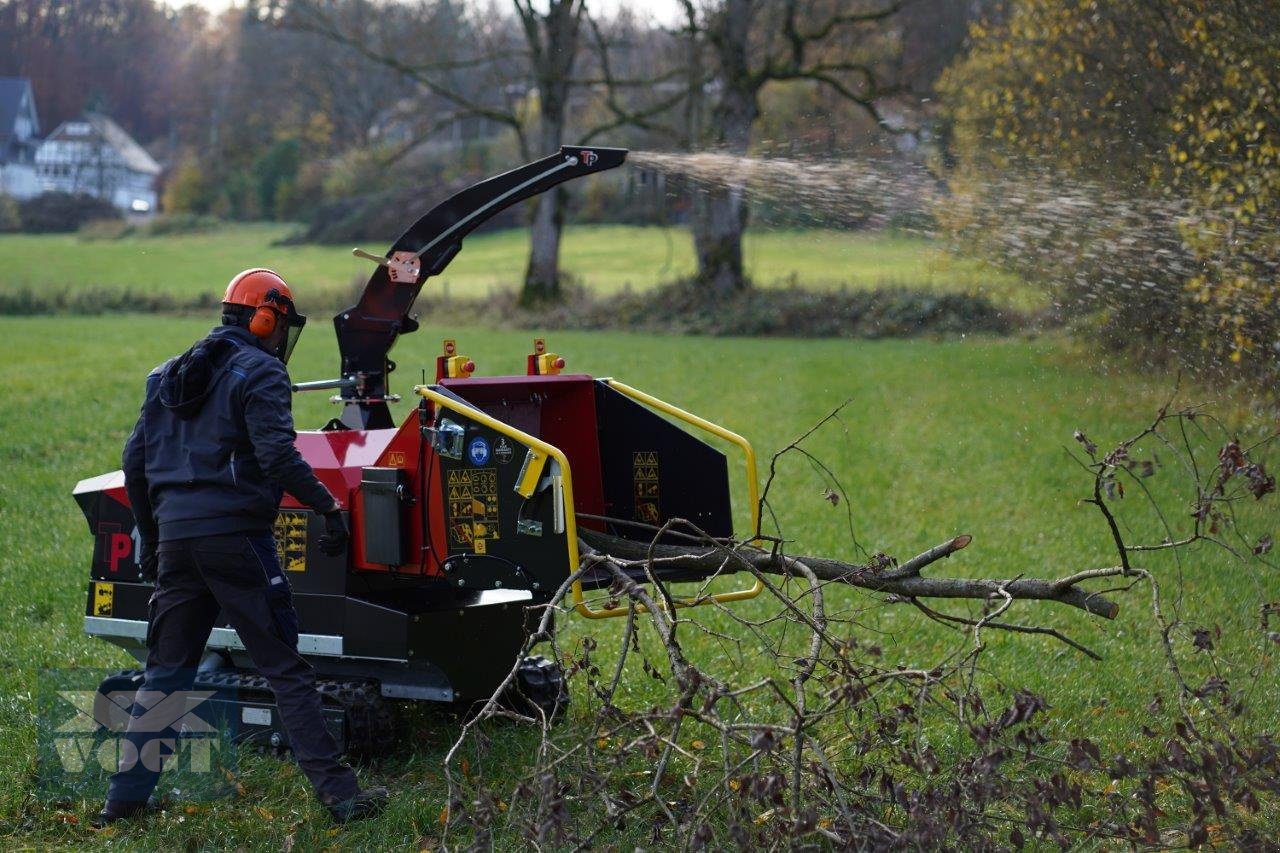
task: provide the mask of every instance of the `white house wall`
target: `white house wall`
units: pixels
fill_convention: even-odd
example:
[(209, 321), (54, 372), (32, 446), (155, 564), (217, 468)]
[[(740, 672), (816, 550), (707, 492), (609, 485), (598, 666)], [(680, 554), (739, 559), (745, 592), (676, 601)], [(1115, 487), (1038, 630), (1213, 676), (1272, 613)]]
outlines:
[(43, 190), (34, 165), (27, 163), (0, 164), (0, 192), (15, 199), (22, 200), (28, 199), (40, 194)]
[(124, 212), (144, 213), (155, 211), (157, 199), (153, 186), (153, 176), (128, 169), (117, 152), (112, 148), (95, 140), (48, 140), (41, 144), (36, 156), (36, 165), (40, 186), (44, 192), (84, 193), (106, 199)]

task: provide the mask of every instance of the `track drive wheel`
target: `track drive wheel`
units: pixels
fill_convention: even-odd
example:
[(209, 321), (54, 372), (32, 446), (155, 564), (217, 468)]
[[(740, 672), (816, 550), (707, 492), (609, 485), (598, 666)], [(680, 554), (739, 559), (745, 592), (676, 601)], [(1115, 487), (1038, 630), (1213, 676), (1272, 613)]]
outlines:
[(550, 723), (563, 715), (569, 704), (569, 693), (562, 668), (556, 663), (541, 655), (524, 657), (519, 664), (515, 681), (503, 696), (503, 704), (511, 710), (539, 721), (545, 717)]
[(346, 728), (345, 751), (350, 757), (371, 758), (388, 753), (397, 746), (394, 713), (388, 702), (381, 695), (378, 685), (374, 682), (351, 680), (322, 679), (317, 682), (317, 687), (325, 701), (343, 708)]

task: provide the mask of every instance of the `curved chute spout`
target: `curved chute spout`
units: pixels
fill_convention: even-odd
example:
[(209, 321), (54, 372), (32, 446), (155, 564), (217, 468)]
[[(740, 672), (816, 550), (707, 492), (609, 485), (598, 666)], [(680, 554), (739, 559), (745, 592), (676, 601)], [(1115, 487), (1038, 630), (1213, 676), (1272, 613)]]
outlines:
[(346, 404), (341, 420), (347, 427), (359, 429), (386, 428), (394, 426), (386, 402), (388, 373), (396, 366), (387, 357), (399, 335), (415, 331), (419, 324), (408, 314), (427, 278), (440, 274), (460, 251), (464, 237), (500, 211), (572, 179), (614, 168), (626, 161), (627, 149), (563, 145), (557, 154), (489, 178), (455, 194), (426, 213), (397, 240), (382, 258), (357, 251), (358, 255), (378, 262), (359, 300), (333, 317), (342, 360), (342, 375), (355, 380), (341, 392)]

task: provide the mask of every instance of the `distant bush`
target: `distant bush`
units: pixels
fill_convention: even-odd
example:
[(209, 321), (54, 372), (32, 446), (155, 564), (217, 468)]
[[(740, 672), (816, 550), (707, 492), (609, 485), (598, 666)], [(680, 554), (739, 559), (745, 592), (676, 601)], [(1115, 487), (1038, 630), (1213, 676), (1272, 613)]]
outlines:
[(998, 307), (983, 296), (907, 288), (891, 288), (838, 292), (805, 290), (799, 287), (750, 289), (727, 300), (713, 298), (706, 289), (691, 282), (678, 282), (652, 290), (622, 293), (600, 298), (581, 288), (566, 288), (565, 302), (529, 309), (522, 307), (515, 291), (503, 291), (486, 300), (450, 300), (435, 296), (420, 297), (417, 309), (427, 316), (460, 324), (479, 323), (517, 328), (611, 330), (722, 336), (873, 339), (949, 336), (973, 334), (1004, 335), (1032, 332), (1058, 322), (1050, 314), (1030, 314)]
[[(751, 289), (726, 301), (712, 298), (706, 289), (691, 282), (678, 282), (650, 290), (597, 297), (581, 287), (568, 286), (564, 302), (529, 309), (521, 306), (516, 291), (500, 291), (488, 299), (454, 299), (427, 295), (421, 296), (415, 310), (438, 321), (522, 328), (638, 331), (719, 336), (880, 339), (975, 334), (1008, 335), (1051, 325), (1054, 318), (999, 308), (983, 296), (906, 288), (885, 288), (839, 292), (805, 290), (799, 287)], [(186, 298), (159, 293), (92, 288), (65, 289), (0, 291), (0, 315), (89, 314), (132, 312), (179, 312), (211, 309), (218, 304), (215, 293)], [(358, 275), (348, 289), (326, 290), (307, 297), (310, 311), (318, 315), (341, 310), (356, 301), (366, 282)]]
[(211, 292), (191, 297), (177, 297), (163, 293), (95, 288), (25, 289), (13, 291), (0, 291), (0, 316), (23, 316), (59, 314), (95, 315), (107, 313), (147, 313), (198, 310), (211, 310), (219, 304), (219, 297)]
[(649, 291), (621, 294), (584, 305), (571, 305), (555, 310), (548, 324), (569, 328), (662, 331), (722, 336), (833, 337), (871, 339), (979, 333), (1007, 334), (1031, 325), (1031, 318), (997, 307), (984, 296), (907, 288), (883, 288), (838, 292), (808, 290), (798, 287), (749, 289), (726, 300), (713, 298), (706, 289), (691, 282), (679, 282)]
[(89, 222), (96, 220), (121, 219), (121, 214), (110, 202), (86, 194), (46, 193), (19, 203), (19, 216), (22, 230), (30, 233), (75, 232)]
[(166, 236), (215, 230), (222, 224), (221, 220), (213, 216), (190, 213), (178, 213), (159, 216), (134, 227), (133, 233), (149, 236)]
[(294, 187), (302, 162), (302, 144), (295, 138), (279, 139), (256, 158), (251, 167), (252, 180), (257, 199), (257, 207), (262, 216), (270, 218), (285, 218), (296, 212), (291, 202), (295, 193)]
[(162, 208), (168, 215), (187, 214), (200, 214), (210, 212), (215, 199), (216, 192), (208, 175), (193, 155), (187, 155), (182, 158), (169, 174), (166, 180), (162, 200)]
[(78, 229), (77, 236), (83, 240), (112, 240), (119, 239), (133, 232), (133, 227), (123, 219), (96, 219), (86, 223)]
[(224, 223), (216, 217), (196, 214), (181, 213), (154, 217), (136, 224), (121, 220), (95, 220), (87, 223), (79, 229), (77, 236), (86, 240), (112, 240), (130, 237), (160, 237), (203, 232), (219, 228)]
[[(387, 146), (378, 145), (352, 150), (329, 160), (304, 165), (298, 172), (297, 181), (281, 199), (281, 211), (310, 212), (305, 229), (283, 241), (287, 243), (346, 243), (363, 240), (391, 242), (424, 213), (454, 193), (490, 175), (509, 169), (521, 162), (508, 139), (472, 141), (462, 148), (441, 152), (425, 148), (405, 154)], [(488, 228), (509, 227), (525, 223), (526, 206), (518, 205), (499, 214)]]
[(13, 198), (0, 192), (0, 233), (20, 231), (21, 223), (18, 204)]

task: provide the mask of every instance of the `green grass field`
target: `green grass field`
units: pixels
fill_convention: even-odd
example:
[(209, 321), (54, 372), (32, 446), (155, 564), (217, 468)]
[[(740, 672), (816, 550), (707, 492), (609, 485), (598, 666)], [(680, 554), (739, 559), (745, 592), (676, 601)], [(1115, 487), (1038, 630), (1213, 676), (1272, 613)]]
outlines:
[[(1090, 481), (1063, 451), (1079, 427), (1105, 447), (1144, 425), (1171, 389), (1169, 378), (1096, 373), (1071, 346), (1055, 339), (879, 342), (707, 339), (563, 332), (549, 342), (573, 370), (617, 377), (745, 434), (766, 458), (845, 399), (853, 400), (839, 421), (805, 445), (840, 473), (851, 497), (857, 536), (863, 544), (904, 558), (963, 531), (976, 538), (965, 552), (928, 570), (936, 574), (1057, 576), (1114, 561), (1100, 517), (1080, 504)], [(253, 756), (244, 763), (245, 799), (174, 810), (140, 827), (92, 837), (82, 826), (95, 802), (45, 803), (34, 792), (32, 696), (42, 667), (127, 666), (125, 655), (80, 633), (92, 539), (70, 494), (78, 479), (117, 468), (120, 448), (135, 416), (146, 371), (201, 335), (208, 324), (193, 318), (116, 317), (0, 319), (0, 382), (7, 399), (0, 411), (0, 619), (5, 627), (0, 662), (0, 843), (9, 848), (94, 843), (142, 848), (223, 847), (279, 850), (290, 836), (299, 849), (413, 847), (435, 833), (445, 793), (439, 764), (458, 727), (450, 718), (419, 715), (403, 754), (362, 772), (395, 792), (394, 806), (377, 821), (332, 832), (299, 773), (288, 761)], [(1097, 664), (1046, 638), (991, 634), (985, 664), (993, 678), (1045, 694), (1051, 729), (1062, 735), (1088, 730), (1108, 754), (1152, 749), (1136, 732), (1153, 692), (1171, 687), (1148, 611), (1150, 596), (1142, 589), (1123, 595), (1120, 618), (1108, 623), (1056, 606), (1021, 604), (1018, 618), (1058, 627), (1105, 655)], [(1258, 603), (1280, 599), (1278, 578), (1242, 573), (1211, 550), (1198, 549), (1178, 567), (1169, 558), (1143, 560), (1171, 586), (1180, 571), (1184, 584), (1177, 614), (1188, 623), (1221, 625), (1223, 654), (1256, 660), (1249, 726), (1273, 730), (1280, 715), (1280, 670), (1257, 629)], [(795, 458), (783, 463), (772, 503), (794, 551), (855, 559), (843, 512), (823, 500), (823, 484), (809, 465)], [(928, 664), (971, 641), (857, 590), (828, 592), (829, 606), (861, 607), (866, 633), (884, 647), (888, 663)], [(404, 392), (432, 362), (442, 336), (455, 337), (483, 374), (520, 373), (529, 342), (519, 335), (429, 327), (403, 341), (394, 354), (401, 367), (393, 390)], [(473, 758), (473, 772), (491, 780), (516, 776), (529, 733), (494, 724), (489, 754)], [(337, 350), (327, 324), (318, 323), (306, 332), (290, 369), (297, 380), (333, 375)], [(706, 666), (750, 671), (759, 662), (687, 634), (688, 651)], [(565, 645), (590, 632), (611, 649), (622, 625), (564, 618)], [(300, 428), (318, 426), (335, 412), (319, 395), (300, 396), (295, 410)], [(637, 669), (627, 681), (626, 702), (653, 702), (658, 688)], [(218, 282), (226, 270), (193, 264), (187, 273)], [(767, 604), (760, 600), (741, 605), (743, 613), (760, 615)], [(563, 725), (586, 726), (579, 703)], [(522, 839), (499, 835), (500, 847), (522, 847)], [(1154, 536), (1153, 529), (1139, 522), (1136, 535)], [(739, 494), (744, 479), (730, 466)], [(1181, 632), (1178, 650), (1191, 653)]]
[[(348, 289), (356, 278), (367, 276), (370, 264), (350, 257), (349, 247), (315, 246), (283, 247), (270, 245), (291, 231), (289, 226), (270, 224), (230, 225), (211, 232), (159, 237), (131, 237), (115, 240), (85, 240), (73, 235), (0, 235), (0, 290), (83, 288), (158, 290), (183, 296), (220, 293), (225, 282), (240, 269), (256, 265), (274, 268), (296, 285), (304, 301), (308, 293)], [(1012, 278), (972, 261), (953, 259), (935, 245), (919, 238), (826, 231), (758, 231), (748, 233), (745, 249), (749, 272), (762, 286), (792, 283), (818, 288), (864, 288), (893, 285), (987, 293), (996, 302), (1036, 308), (1042, 301)], [(642, 289), (692, 274), (695, 260), (687, 230), (617, 226), (568, 226), (563, 247), (563, 267), (590, 290), (605, 295), (628, 287)], [(473, 236), (439, 281), (428, 282), (426, 292), (461, 298), (484, 297), (496, 289), (518, 289), (527, 259), (528, 236), (524, 228)], [(362, 247), (380, 253), (387, 247), (370, 244)]]

